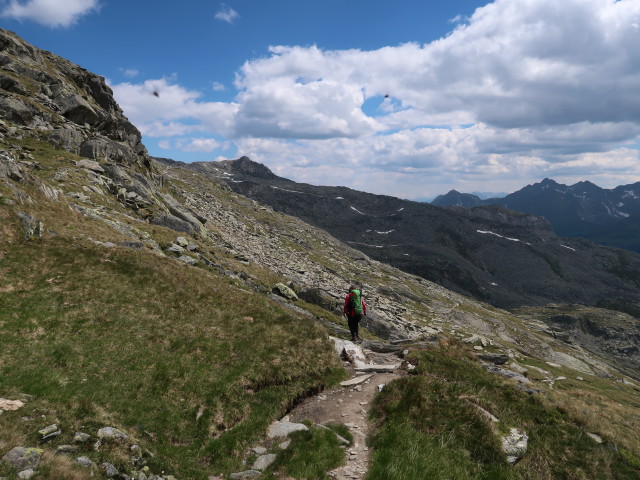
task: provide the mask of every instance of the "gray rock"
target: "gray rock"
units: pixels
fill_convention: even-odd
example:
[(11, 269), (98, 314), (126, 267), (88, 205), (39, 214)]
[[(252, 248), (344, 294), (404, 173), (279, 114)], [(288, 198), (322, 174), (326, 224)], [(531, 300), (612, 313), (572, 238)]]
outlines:
[(516, 461), (524, 456), (527, 450), (528, 442), (528, 435), (523, 431), (512, 427), (509, 434), (501, 438), (503, 451), (507, 456), (507, 462), (511, 463), (515, 463)]
[(259, 446), (258, 447), (254, 447), (251, 449), (254, 453), (258, 455), (262, 455), (266, 454), (267, 450), (266, 448)]
[(192, 242), (189, 242), (186, 248), (187, 248), (188, 251), (193, 252), (198, 250), (198, 245)]
[(112, 464), (108, 462), (101, 463), (101, 467), (105, 474), (108, 478), (112, 478), (118, 476), (119, 472), (116, 467)]
[(26, 470), (20, 471), (17, 475), (19, 479), (29, 479), (36, 475), (36, 472), (32, 469), (28, 469)]
[(111, 440), (128, 439), (128, 437), (125, 433), (118, 429), (113, 427), (104, 427), (99, 429), (97, 433), (97, 437), (101, 440)]
[(23, 171), (20, 165), (6, 152), (0, 152), (0, 178), (5, 177), (18, 182), (22, 181), (24, 177)]
[(41, 437), (41, 441), (44, 442), (48, 441), (60, 435), (61, 431), (56, 423), (46, 427), (38, 431), (38, 433)]
[(194, 258), (190, 256), (186, 255), (182, 255), (182, 256), (178, 258), (178, 260), (188, 265), (193, 266), (197, 265), (198, 261)]
[(503, 354), (486, 352), (475, 354), (480, 359), (497, 365), (501, 365), (506, 363), (509, 359), (508, 355)]
[(104, 173), (105, 172), (104, 168), (101, 167), (98, 162), (93, 160), (84, 159), (77, 162), (76, 161), (76, 165), (80, 167), (85, 168), (94, 172), (100, 173)]
[(247, 470), (242, 472), (230, 473), (229, 478), (234, 480), (237, 479), (251, 478), (259, 476), (263, 473), (262, 472), (257, 470)]
[(183, 220), (173, 215), (169, 214), (160, 214), (155, 216), (150, 219), (150, 223), (168, 228), (175, 231), (190, 234), (194, 234), (194, 227), (190, 223)]
[(95, 464), (92, 460), (85, 456), (81, 456), (81, 457), (76, 458), (76, 463), (82, 466), (88, 467), (92, 467), (96, 465)]
[(291, 440), (287, 440), (285, 441), (284, 441), (279, 444), (279, 448), (283, 450), (285, 450), (290, 446), (291, 442)]
[(74, 434), (73, 441), (75, 443), (84, 443), (90, 440), (90, 435), (82, 432), (77, 432)]
[(280, 282), (280, 283), (275, 284), (272, 291), (277, 294), (283, 297), (293, 301), (298, 300), (298, 296), (296, 294), (291, 288)]
[(265, 454), (267, 455), (262, 455), (257, 458), (252, 467), (253, 470), (257, 470), (262, 471), (266, 470), (276, 459), (276, 454)]
[(61, 445), (56, 448), (55, 454), (69, 454), (74, 453), (78, 450), (78, 446), (74, 445)]
[(587, 435), (595, 441), (596, 443), (601, 444), (603, 443), (603, 439), (599, 435), (592, 433), (588, 433), (587, 431)]
[(43, 449), (24, 447), (15, 447), (2, 457), (2, 461), (7, 463), (19, 472), (25, 470), (31, 469), (33, 470), (37, 469), (39, 463), (43, 453)]
[(189, 244), (188, 240), (184, 237), (180, 237), (182, 236), (178, 237), (177, 238), (175, 243), (181, 247), (184, 248), (186, 248)]
[(309, 428), (305, 425), (300, 423), (284, 422), (273, 422), (269, 427), (267, 431), (267, 435), (269, 438), (282, 437), (286, 437), (291, 433), (295, 431), (305, 431)]
[(44, 233), (44, 224), (30, 215), (24, 212), (17, 212), (18, 216), (20, 217), (25, 239), (26, 241), (30, 241), (33, 239), (39, 239), (43, 237)]
[(173, 253), (180, 254), (185, 252), (185, 250), (182, 246), (175, 244), (173, 244), (166, 250)]

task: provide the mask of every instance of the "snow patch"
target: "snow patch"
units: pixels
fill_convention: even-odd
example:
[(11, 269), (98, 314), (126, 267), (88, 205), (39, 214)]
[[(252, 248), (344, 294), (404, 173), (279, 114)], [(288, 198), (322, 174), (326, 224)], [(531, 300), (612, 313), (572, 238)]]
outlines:
[(337, 200), (344, 200), (344, 198), (339, 196), (334, 198)]
[(274, 189), (289, 192), (294, 193), (305, 194), (305, 192), (298, 191), (286, 189), (274, 186), (271, 186), (272, 189)]
[(391, 230), (382, 232), (380, 231), (375, 231), (375, 233), (384, 235), (389, 234), (395, 231), (395, 229), (393, 229)]
[(404, 210), (404, 207), (403, 207), (399, 209), (398, 208), (397, 212), (400, 212)]
[(360, 211), (354, 207), (352, 206), (350, 206), (351, 209), (362, 215), (366, 215), (366, 214)]
[(573, 251), (576, 252), (576, 249), (573, 248), (562, 244), (560, 244), (560, 246)]
[(478, 230), (476, 231), (479, 233), (484, 234), (488, 234), (493, 235), (498, 237), (503, 238), (507, 240), (516, 242), (520, 242), (521, 240), (513, 238), (507, 237), (501, 235), (490, 231)]

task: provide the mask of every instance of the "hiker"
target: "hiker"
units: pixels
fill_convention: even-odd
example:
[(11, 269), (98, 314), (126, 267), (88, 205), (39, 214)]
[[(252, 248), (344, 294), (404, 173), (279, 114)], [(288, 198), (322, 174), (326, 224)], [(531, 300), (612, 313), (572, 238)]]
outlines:
[(355, 285), (351, 285), (344, 301), (343, 313), (346, 317), (353, 342), (360, 343), (363, 341), (359, 338), (358, 325), (363, 315), (367, 316), (366, 303), (362, 296), (362, 292)]

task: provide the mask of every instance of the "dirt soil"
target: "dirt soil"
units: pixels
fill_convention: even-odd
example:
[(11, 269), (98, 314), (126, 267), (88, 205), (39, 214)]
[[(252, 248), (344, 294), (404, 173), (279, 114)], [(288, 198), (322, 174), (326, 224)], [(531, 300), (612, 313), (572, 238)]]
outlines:
[[(363, 479), (367, 473), (371, 451), (366, 444), (366, 439), (369, 431), (368, 413), (372, 399), (378, 391), (379, 385), (385, 385), (406, 372), (397, 369), (394, 373), (373, 373), (371, 377), (359, 384), (325, 391), (313, 397), (307, 399), (290, 412), (289, 417), (292, 422), (301, 422), (308, 419), (318, 424), (324, 424), (329, 422), (342, 423), (348, 427), (354, 438), (354, 443), (345, 449), (346, 464), (328, 473), (335, 480)], [(365, 351), (370, 361), (379, 364), (386, 364), (399, 363), (398, 356), (391, 354), (377, 354)], [(363, 376), (349, 366), (347, 370), (351, 373), (353, 378)]]

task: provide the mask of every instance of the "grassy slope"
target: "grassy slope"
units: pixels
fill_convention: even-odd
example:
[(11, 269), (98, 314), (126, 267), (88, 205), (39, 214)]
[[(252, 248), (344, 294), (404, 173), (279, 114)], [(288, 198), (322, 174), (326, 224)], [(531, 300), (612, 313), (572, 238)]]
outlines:
[[(0, 252), (0, 396), (11, 398), (25, 393), (36, 397), (18, 412), (8, 412), (0, 416), (0, 442), (3, 451), (12, 438), (35, 443), (34, 431), (54, 422), (60, 423), (64, 433), (55, 444), (70, 443), (74, 431), (92, 432), (105, 425), (120, 426), (157, 454), (158, 464), (150, 463), (153, 471), (177, 472), (183, 478), (206, 478), (205, 472), (238, 468), (240, 454), (250, 442), (260, 438), (269, 422), (284, 412), (298, 397), (321, 387), (342, 374), (323, 331), (307, 319), (294, 317), (263, 296), (232, 286), (227, 278), (143, 251), (120, 248), (107, 249), (70, 235), (78, 227), (72, 214), (65, 217), (66, 228), (40, 242), (24, 244), (10, 208), (0, 207), (5, 242)], [(38, 419), (31, 423), (18, 424), (17, 418), (27, 415)]]
[[(528, 395), (482, 369), (459, 344), (429, 351), (417, 351), (412, 354), (409, 361), (419, 364), (415, 374), (388, 385), (377, 399), (371, 413), (378, 426), (370, 441), (375, 451), (368, 480), (456, 479), (526, 479), (531, 480), (560, 479), (636, 479), (640, 474), (637, 439), (632, 431), (624, 438), (605, 438), (605, 443), (598, 444), (586, 435), (588, 422), (563, 406), (562, 395)], [(514, 466), (508, 465), (500, 449), (499, 436), (508, 433), (510, 427), (524, 429), (529, 437), (528, 453)], [(484, 419), (474, 404), (480, 406), (498, 417), (500, 422), (494, 425)], [(633, 404), (633, 395), (623, 399)]]

